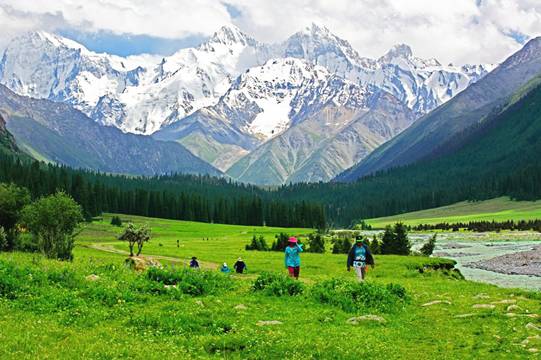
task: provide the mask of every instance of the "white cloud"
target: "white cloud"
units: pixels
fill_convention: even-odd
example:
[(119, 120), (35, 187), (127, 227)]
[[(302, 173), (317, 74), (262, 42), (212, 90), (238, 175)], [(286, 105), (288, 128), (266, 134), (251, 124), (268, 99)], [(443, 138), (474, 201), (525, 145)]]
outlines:
[[(524, 34), (531, 37), (541, 35), (541, 2), (537, 0), (320, 0), (87, 0), (59, 0), (51, 1), (29, 0), (0, 0), (0, 23), (3, 31), (0, 35), (0, 46), (16, 33), (39, 28), (52, 31), (69, 28), (85, 31), (108, 31), (118, 34), (148, 35), (169, 38), (180, 38), (196, 35), (210, 36), (220, 25), (233, 22), (246, 32), (263, 41), (279, 41), (313, 22), (325, 25), (339, 36), (350, 41), (362, 56), (378, 57), (396, 43), (408, 43), (417, 55), (424, 57), (435, 57), (444, 62), (499, 62), (522, 46), (508, 34)], [(239, 11), (230, 12), (232, 6)]]

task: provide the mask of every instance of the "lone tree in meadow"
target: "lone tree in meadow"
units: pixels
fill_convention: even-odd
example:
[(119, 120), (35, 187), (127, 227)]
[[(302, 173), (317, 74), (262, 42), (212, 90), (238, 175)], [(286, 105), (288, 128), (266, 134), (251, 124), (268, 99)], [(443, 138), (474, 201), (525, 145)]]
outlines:
[(81, 206), (68, 195), (63, 192), (58, 192), (56, 194), (44, 197), (31, 204), (26, 206), (22, 211), (22, 224), (27, 227), (34, 237), (41, 252), (48, 257), (61, 260), (73, 260), (72, 250), (74, 246), (76, 231), (83, 220), (83, 212)]
[(141, 254), (144, 243), (150, 240), (150, 229), (145, 225), (138, 227), (130, 222), (124, 230), (124, 232), (117, 238), (120, 240), (127, 241), (129, 246), (130, 252), (130, 256), (134, 256), (134, 246), (137, 244), (138, 249), (136, 257)]
[(387, 226), (382, 238), (381, 249), (381, 253), (384, 254), (409, 255), (411, 246), (407, 233), (407, 229), (405, 225), (401, 223), (397, 223), (393, 226), (395, 227)]

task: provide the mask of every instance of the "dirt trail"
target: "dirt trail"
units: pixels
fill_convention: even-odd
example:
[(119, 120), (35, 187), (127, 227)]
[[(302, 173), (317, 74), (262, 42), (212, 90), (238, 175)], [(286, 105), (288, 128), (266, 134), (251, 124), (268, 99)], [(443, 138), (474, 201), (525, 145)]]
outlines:
[[(129, 252), (122, 250), (116, 249), (112, 244), (104, 243), (95, 243), (91, 244), (80, 245), (83, 247), (89, 248), (100, 251), (129, 256)], [(188, 267), (190, 259), (186, 259), (168, 256), (158, 255), (141, 255), (140, 257), (152, 259), (163, 260), (168, 261), (177, 265), (183, 265)], [(198, 260), (201, 268), (215, 270), (220, 266), (216, 263)]]

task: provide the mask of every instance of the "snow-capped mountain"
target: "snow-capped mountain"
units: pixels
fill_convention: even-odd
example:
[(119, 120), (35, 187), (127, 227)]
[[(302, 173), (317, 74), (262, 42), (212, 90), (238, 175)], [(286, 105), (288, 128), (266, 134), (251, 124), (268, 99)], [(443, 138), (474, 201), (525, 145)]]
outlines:
[[(324, 67), (296, 58), (271, 59), (263, 65), (248, 69), (235, 80), (230, 88), (220, 99), (216, 105), (201, 109), (183, 120), (165, 127), (154, 135), (158, 139), (179, 141), (194, 153), (224, 170), (234, 161), (264, 142), (278, 136), (291, 127), (301, 122), (311, 114), (320, 111), (325, 104), (332, 102), (340, 106), (349, 105), (357, 109), (366, 108), (369, 91), (331, 73)], [(234, 152), (231, 146), (238, 146), (236, 157), (231, 154), (227, 163), (219, 155), (225, 151), (224, 146), (229, 148), (228, 153)], [(342, 125), (338, 119), (329, 119), (329, 123)], [(198, 141), (194, 141), (194, 137), (198, 137)]]
[(183, 49), (170, 56), (162, 58), (137, 56), (126, 58), (105, 54), (98, 54), (71, 40), (45, 32), (33, 32), (15, 39), (6, 48), (0, 66), (0, 82), (19, 94), (69, 103), (102, 124), (115, 126), (126, 132), (150, 134), (169, 124), (176, 122), (202, 108), (216, 104), (232, 85), (233, 80), (247, 69), (265, 63), (268, 59), (290, 57), (301, 58), (326, 68), (332, 73), (364, 86), (374, 85), (388, 91), (417, 113), (423, 114), (443, 103), (486, 74), (492, 67), (484, 65), (444, 66), (434, 59), (425, 60), (414, 57), (410, 48), (405, 45), (399, 45), (377, 60), (361, 57), (348, 42), (332, 34), (327, 28), (313, 25), (293, 35), (283, 43), (271, 45), (261, 43), (232, 26), (224, 26), (207, 41), (196, 48)]
[[(224, 26), (199, 47), (182, 49), (168, 57), (138, 56), (124, 58), (107, 54), (98, 54), (71, 40), (46, 32), (33, 32), (12, 40), (4, 52), (0, 65), (0, 83), (21, 95), (67, 103), (80, 110), (101, 125), (117, 127), (124, 132), (148, 135), (152, 134), (156, 139), (179, 141), (194, 154), (224, 171), (231, 168), (230, 175), (248, 181), (262, 183), (329, 179), (347, 167), (353, 166), (377, 146), (402, 130), (414, 120), (447, 101), (485, 75), (493, 66), (487, 65), (444, 66), (434, 59), (422, 59), (415, 56), (407, 45), (398, 45), (376, 60), (363, 57), (346, 41), (331, 33), (326, 27), (311, 25), (278, 44), (263, 44), (232, 26)], [(253, 164), (264, 158), (276, 174), (261, 182), (256, 178), (262, 174)]]
[(181, 119), (202, 107), (214, 104), (229, 87), (232, 80), (247, 68), (265, 62), (270, 56), (268, 47), (247, 36), (234, 27), (223, 27), (206, 42), (195, 48), (182, 49), (176, 53), (157, 62), (151, 62), (152, 58), (137, 57), (123, 58), (106, 54), (98, 54), (71, 40), (44, 32), (33, 32), (13, 40), (6, 49), (0, 65), (0, 82), (19, 94), (69, 103), (102, 124), (115, 126), (126, 132), (151, 134), (163, 126)]
[(348, 42), (337, 37), (326, 28), (313, 24), (290, 37), (282, 46), (286, 55), (305, 59), (315, 64), (322, 65), (338, 75), (358, 84), (376, 86), (389, 92), (402, 101), (411, 109), (420, 115), (427, 113), (450, 99), (470, 85), (484, 76), (493, 69), (496, 65), (466, 65), (458, 67), (453, 65), (443, 66), (435, 59), (422, 59), (414, 56), (410, 47), (404, 44), (396, 45), (384, 55), (378, 59), (371, 59), (360, 56)]

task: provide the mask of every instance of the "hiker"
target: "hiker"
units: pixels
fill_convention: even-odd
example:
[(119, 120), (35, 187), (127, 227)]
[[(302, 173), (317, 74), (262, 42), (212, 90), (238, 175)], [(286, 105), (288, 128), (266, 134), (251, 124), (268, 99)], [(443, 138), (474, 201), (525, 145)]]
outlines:
[(190, 268), (195, 269), (199, 269), (199, 267), (200, 267), (196, 257), (195, 256), (191, 258), (190, 265), (189, 263)]
[(288, 241), (288, 245), (285, 249), (285, 265), (288, 270), (290, 278), (291, 276), (298, 280), (299, 275), (300, 271), (300, 257), (299, 253), (303, 251), (302, 246), (295, 237), (290, 237)]
[(227, 263), (224, 262), (220, 269), (221, 272), (225, 274), (229, 274), (231, 271), (227, 264)]
[(354, 267), (357, 277), (358, 281), (363, 282), (366, 274), (366, 266), (370, 264), (373, 269), (375, 265), (373, 257), (367, 245), (363, 241), (363, 237), (359, 235), (356, 237), (356, 241), (350, 250), (348, 255), (347, 262), (347, 271), (351, 271), (351, 267)]
[(241, 274), (245, 271), (243, 270), (247, 270), (247, 267), (245, 263), (240, 256), (235, 263), (234, 266), (236, 273)]
[(179, 248), (180, 242), (181, 241), (177, 239), (176, 241), (177, 247), (178, 248)]

